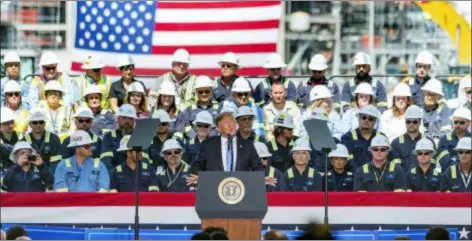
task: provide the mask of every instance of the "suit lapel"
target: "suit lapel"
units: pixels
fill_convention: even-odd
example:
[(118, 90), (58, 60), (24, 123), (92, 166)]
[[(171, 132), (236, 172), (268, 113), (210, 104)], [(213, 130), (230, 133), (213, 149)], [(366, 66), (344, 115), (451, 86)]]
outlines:
[(224, 171), (224, 167), (222, 157), (222, 144), (221, 137), (218, 137), (217, 140), (217, 144), (215, 148), (217, 148), (216, 152), (214, 152), (218, 154), (217, 155), (216, 160), (218, 160), (219, 169), (222, 171)]
[(235, 171), (241, 170), (241, 164), (243, 163), (240, 158), (243, 156), (241, 152), (243, 149), (241, 148), (242, 146), (241, 138), (237, 136), (236, 147), (232, 147), (235, 149), (236, 153), (236, 162)]

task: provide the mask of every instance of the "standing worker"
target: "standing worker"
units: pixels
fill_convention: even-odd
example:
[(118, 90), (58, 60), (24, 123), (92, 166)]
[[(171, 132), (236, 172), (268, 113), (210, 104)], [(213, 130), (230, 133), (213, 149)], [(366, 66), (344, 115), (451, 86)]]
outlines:
[(152, 114), (152, 119), (159, 119), (160, 124), (152, 141), (150, 146), (148, 148), (149, 157), (151, 162), (157, 170), (159, 172), (162, 168), (166, 166), (165, 160), (161, 155), (162, 148), (166, 140), (172, 139), (172, 134), (170, 131), (170, 124), (171, 120), (167, 112), (161, 109), (154, 111), (153, 116)]
[(435, 153), (434, 145), (432, 141), (428, 139), (424, 138), (417, 142), (415, 149), (412, 153), (416, 156), (417, 164), (414, 164), (410, 170), (406, 171), (407, 189), (408, 192), (435, 192), (440, 191), (441, 173), (440, 169), (437, 168), (436, 164), (432, 163), (432, 159)]
[(431, 78), (429, 74), (431, 70), (431, 67), (433, 63), (433, 55), (426, 50), (420, 52), (417, 56), (415, 60), (415, 65), (416, 73), (415, 77), (407, 80), (407, 84), (408, 84), (411, 90), (412, 95), (414, 99), (414, 103), (423, 109), (425, 106), (425, 102), (423, 96), (424, 95), (422, 87), (426, 86), (425, 85)]
[(353, 191), (354, 180), (354, 176), (352, 172), (346, 170), (347, 163), (349, 155), (347, 148), (341, 144), (337, 144), (337, 148), (329, 153), (328, 156), (330, 159), (332, 170), (330, 170), (326, 173), (323, 173), (323, 192), (325, 189), (325, 179), (324, 175), (328, 175), (327, 179), (328, 183), (328, 191), (341, 192), (348, 192)]
[(462, 137), (459, 141), (455, 149), (459, 156), (459, 162), (445, 170), (442, 177), (441, 182), (441, 191), (452, 192), (472, 192), (472, 186), (471, 182), (472, 176), (472, 144), (471, 137)]
[(270, 159), (272, 155), (268, 150), (267, 146), (264, 143), (260, 142), (256, 142), (255, 144), (254, 142), (255, 148), (260, 159), (265, 168), (265, 178), (266, 190), (269, 191), (283, 191), (285, 190), (285, 186), (283, 177), (283, 173), (278, 170), (270, 165)]

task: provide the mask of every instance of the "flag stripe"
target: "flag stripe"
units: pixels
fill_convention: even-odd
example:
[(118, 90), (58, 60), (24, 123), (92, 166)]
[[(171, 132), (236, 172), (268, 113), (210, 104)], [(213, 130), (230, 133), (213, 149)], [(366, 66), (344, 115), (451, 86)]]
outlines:
[(272, 52), (276, 52), (276, 45), (272, 43), (264, 43), (260, 44), (244, 44), (222, 45), (210, 45), (204, 46), (206, 45), (194, 46), (191, 45), (187, 46), (153, 46), (152, 50), (153, 54), (173, 54), (177, 49), (182, 48), (186, 49), (189, 53), (194, 54), (220, 54), (225, 52), (244, 53), (251, 53)]
[(184, 1), (180, 2), (176, 1), (177, 2), (171, 1), (162, 1), (157, 3), (157, 8), (162, 9), (206, 9), (210, 8), (214, 9), (231, 8), (246, 8), (253, 7), (270, 6), (279, 5), (281, 1), (226, 1), (216, 2), (212, 1), (202, 2)]
[(266, 29), (273, 28), (277, 29), (279, 26), (279, 20), (260, 20), (262, 21), (230, 22), (225, 22), (203, 23), (159, 23), (155, 24), (154, 31), (209, 31), (220, 30), (224, 31), (233, 30), (243, 30)]

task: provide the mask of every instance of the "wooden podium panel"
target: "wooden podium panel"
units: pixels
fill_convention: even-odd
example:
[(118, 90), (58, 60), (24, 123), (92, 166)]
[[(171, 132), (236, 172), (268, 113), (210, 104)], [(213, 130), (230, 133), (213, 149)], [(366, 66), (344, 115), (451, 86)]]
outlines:
[(223, 228), (228, 231), (228, 235), (230, 240), (261, 240), (262, 220), (260, 219), (203, 219), (201, 225), (202, 230), (208, 227), (219, 227)]

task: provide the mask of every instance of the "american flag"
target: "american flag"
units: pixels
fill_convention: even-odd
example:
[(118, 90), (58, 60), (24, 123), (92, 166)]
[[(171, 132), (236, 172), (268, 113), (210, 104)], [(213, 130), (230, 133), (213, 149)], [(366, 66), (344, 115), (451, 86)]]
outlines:
[(78, 1), (77, 6), (75, 45), (73, 50), (71, 70), (76, 71), (82, 71), (81, 66), (88, 56), (92, 54), (98, 54), (105, 64), (104, 73), (114, 75), (118, 74), (116, 67), (120, 53), (129, 53), (135, 59), (136, 75), (160, 75), (170, 70), (172, 54), (179, 48), (186, 48), (191, 55), (190, 72), (199, 75), (219, 76), (221, 72), (217, 62), (225, 52), (234, 52), (239, 56), (240, 66), (239, 75), (257, 75), (266, 73), (261, 67), (270, 53), (276, 52), (276, 48), (281, 10), (280, 1), (166, 1)]

